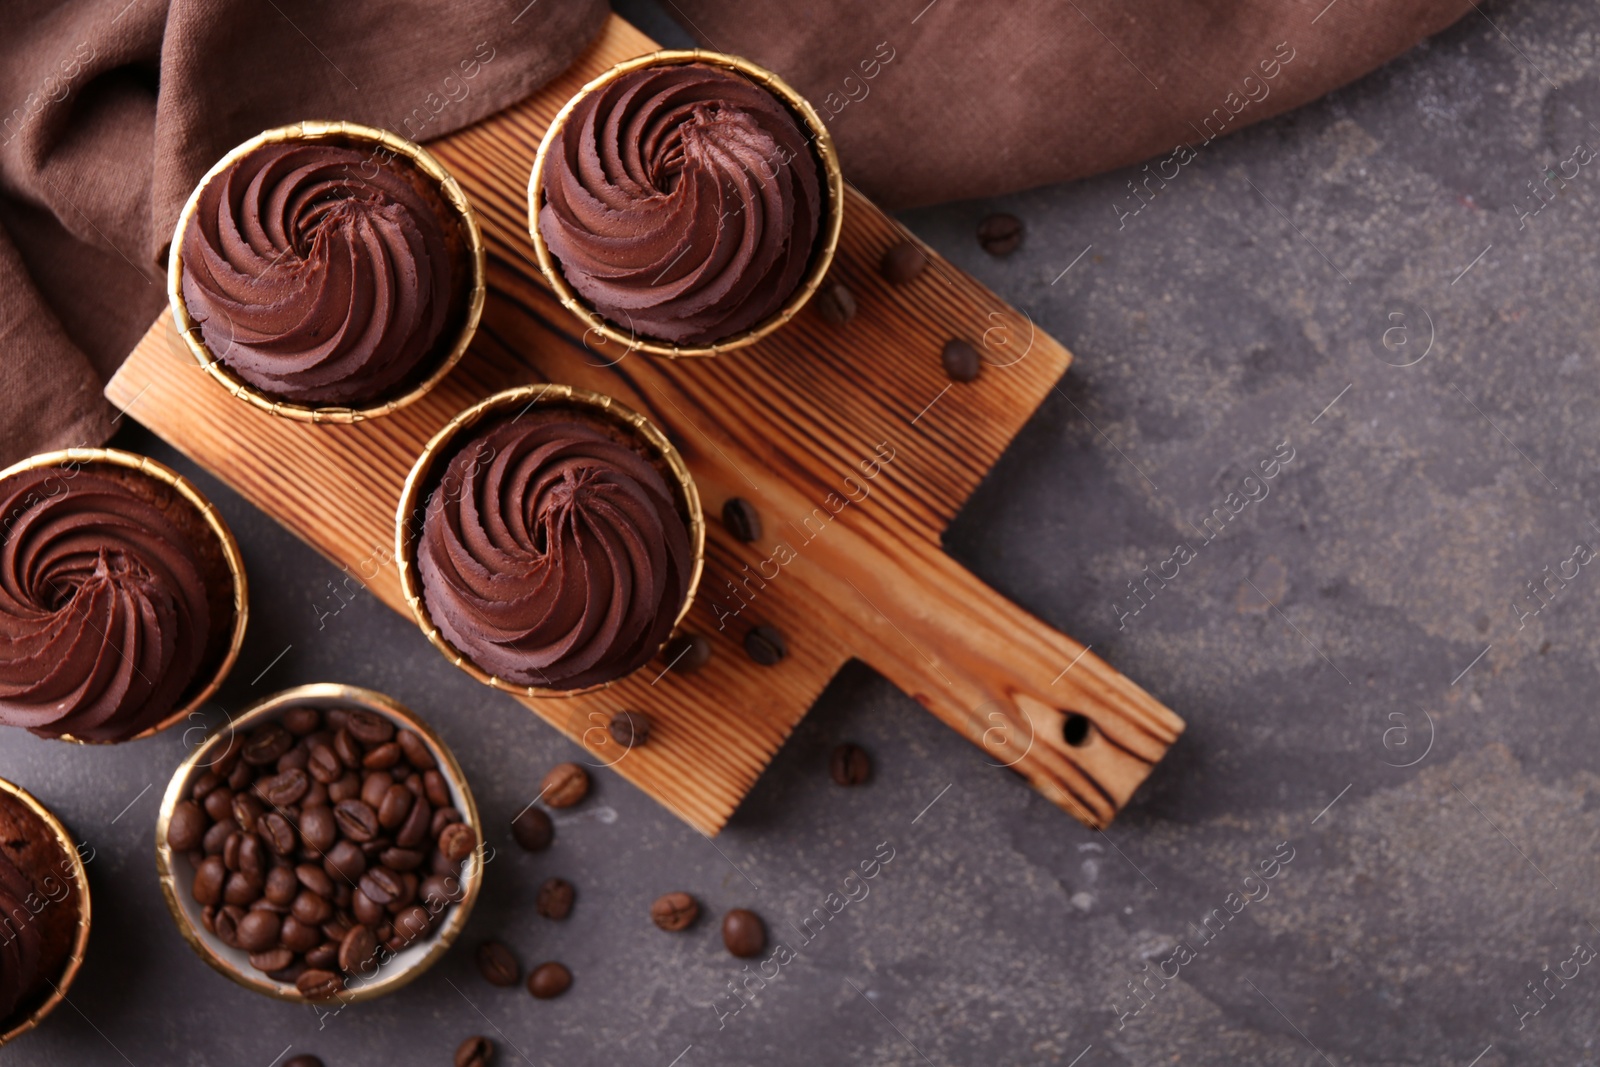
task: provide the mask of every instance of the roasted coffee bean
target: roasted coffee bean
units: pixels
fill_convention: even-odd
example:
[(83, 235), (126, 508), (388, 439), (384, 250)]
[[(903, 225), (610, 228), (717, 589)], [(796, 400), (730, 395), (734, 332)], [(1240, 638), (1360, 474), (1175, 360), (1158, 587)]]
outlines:
[(252, 767), (259, 767), (273, 764), (293, 746), (295, 739), (281, 722), (269, 722), (253, 730), (244, 741), (241, 751), (242, 761)]
[(352, 893), (351, 910), (358, 922), (376, 927), (380, 923), (385, 921), (387, 917), (387, 912), (381, 904), (374, 901), (359, 888)]
[(347, 716), (345, 727), (355, 739), (365, 745), (374, 746), (390, 741), (394, 736), (396, 728), (393, 722), (386, 717), (374, 712), (363, 709), (349, 709)]
[(218, 908), (214, 905), (207, 905), (202, 908), (201, 921), (204, 928), (208, 931), (215, 933), (215, 920)]
[(698, 916), (699, 907), (696, 901), (689, 894), (681, 892), (672, 892), (662, 896), (653, 903), (650, 910), (652, 922), (662, 930), (674, 932), (684, 930), (693, 923)]
[(402, 891), (397, 901), (389, 906), (391, 912), (401, 907), (409, 906), (416, 901), (421, 878), (414, 872), (402, 872), (400, 876), (402, 883)]
[(346, 768), (353, 770), (360, 768), (363, 751), (361, 746), (347, 728), (339, 731), (335, 736), (332, 748)]
[(357, 925), (352, 927), (341, 943), (338, 956), (339, 967), (346, 973), (354, 974), (368, 970), (374, 964), (378, 943), (372, 929), (364, 925)]
[(544, 882), (538, 890), (536, 898), (536, 909), (540, 915), (553, 920), (564, 920), (570, 915), (576, 893), (572, 884), (560, 878), (552, 877)]
[(303, 737), (317, 731), (322, 725), (321, 714), (317, 709), (303, 706), (288, 708), (281, 720), (288, 731), (297, 737)]
[(442, 910), (445, 905), (460, 901), (465, 895), (464, 888), (457, 876), (449, 874), (433, 874), (422, 880), (419, 886), (419, 897), (427, 906), (436, 911)]
[(287, 948), (279, 947), (249, 954), (249, 961), (254, 968), (266, 973), (278, 972), (289, 968), (295, 961), (295, 954)]
[(254, 901), (249, 905), (248, 910), (258, 910), (270, 912), (281, 917), (289, 914), (290, 910), (288, 906), (276, 904), (268, 900), (263, 896)]
[(953, 338), (944, 345), (941, 357), (943, 367), (948, 377), (955, 381), (966, 383), (974, 381), (980, 374), (982, 367), (982, 358), (976, 349), (968, 341)]
[(413, 773), (403, 779), (403, 784), (416, 796), (422, 799), (425, 795), (425, 789), (421, 773)]
[(242, 872), (235, 872), (228, 877), (223, 890), (223, 901), (228, 904), (247, 905), (259, 898), (263, 888), (263, 880), (259, 877), (252, 877)]
[(194, 801), (200, 802), (223, 784), (225, 776), (212, 770), (201, 774), (191, 786), (190, 794)]
[(827, 282), (816, 294), (814, 300), (819, 314), (829, 323), (842, 326), (850, 322), (857, 314), (857, 303), (851, 290), (841, 282)]
[(343, 708), (331, 708), (325, 710), (323, 714), (324, 727), (330, 734), (336, 733), (345, 726), (348, 718), (348, 710)]
[(307, 951), (305, 955), (305, 961), (310, 969), (332, 970), (337, 968), (340, 942), (329, 940)]
[(377, 816), (373, 809), (361, 800), (349, 799), (338, 803), (333, 810), (335, 820), (344, 836), (354, 842), (370, 842), (377, 834), (379, 828)]
[(255, 770), (251, 765), (241, 762), (235, 766), (226, 779), (226, 783), (231, 790), (236, 793), (245, 788), (254, 778)]
[(386, 944), (393, 938), (394, 930), (392, 923), (386, 919), (374, 927), (374, 932), (380, 943)]
[(274, 867), (267, 875), (264, 885), (264, 898), (277, 905), (291, 905), (300, 889), (300, 884), (293, 869), (286, 867)]
[(493, 985), (501, 987), (515, 986), (520, 978), (520, 967), (512, 951), (504, 944), (494, 941), (488, 941), (479, 946), (476, 957), (478, 968), (484, 979)]
[(307, 952), (319, 945), (325, 938), (322, 930), (318, 926), (305, 923), (291, 914), (283, 919), (280, 931), (280, 940), (285, 947), (297, 953)]
[(330, 807), (344, 800), (359, 797), (361, 786), (361, 777), (353, 771), (348, 771), (335, 782), (328, 785)]
[[(281, 918), (272, 912), (261, 910), (250, 910), (239, 922), (237, 932), (239, 947), (248, 952), (264, 952), (277, 946), (281, 928)], [(287, 961), (278, 966), (287, 966)]]
[(186, 852), (200, 847), (208, 824), (208, 819), (198, 803), (192, 800), (183, 800), (176, 805), (169, 820), (167, 834), (168, 847), (179, 852)]
[(346, 767), (333, 748), (325, 745), (318, 745), (312, 748), (308, 761), (307, 770), (315, 780), (325, 785), (338, 781), (345, 773)]
[(831, 752), (829, 764), (830, 774), (834, 782), (842, 786), (855, 786), (865, 783), (870, 776), (870, 760), (866, 752), (855, 745), (847, 743), (836, 746)]
[(228, 838), (238, 830), (230, 819), (229, 821), (213, 823), (207, 830), (202, 839), (202, 850), (208, 856), (220, 856), (224, 849)]
[(395, 832), (395, 842), (397, 846), (408, 849), (422, 846), (428, 837), (431, 826), (433, 812), (427, 798), (419, 796), (412, 805), (405, 819)]
[(922, 273), (928, 262), (927, 256), (914, 242), (904, 241), (888, 249), (880, 264), (881, 272), (888, 281), (896, 285), (903, 285), (911, 283)]
[(313, 780), (306, 793), (302, 798), (298, 806), (303, 809), (328, 806), (330, 804), (327, 786), (320, 782)]
[(625, 748), (629, 748), (644, 743), (648, 738), (651, 727), (651, 721), (644, 713), (633, 711), (620, 711), (613, 715), (608, 724), (608, 731), (612, 739)]
[(431, 929), (431, 917), (427, 909), (416, 905), (410, 905), (398, 912), (393, 920), (394, 936), (407, 945), (428, 935)]
[(310, 778), (305, 770), (291, 768), (270, 777), (257, 780), (253, 787), (255, 794), (271, 808), (281, 808), (298, 803), (310, 787)]
[(298, 743), (280, 758), (275, 765), (278, 774), (293, 769), (304, 771), (308, 765), (309, 751), (302, 743)]
[(513, 837), (520, 846), (530, 852), (539, 852), (548, 848), (553, 841), (554, 831), (553, 825), (548, 815), (542, 809), (529, 805), (512, 820), (511, 828)]
[(284, 1063), (282, 1067), (325, 1067), (323, 1061), (312, 1055), (301, 1055), (292, 1058)]
[(409, 730), (401, 730), (396, 738), (407, 762), (419, 771), (434, 770), (438, 764), (427, 745), (419, 735)]
[(750, 958), (760, 955), (766, 946), (766, 932), (762, 920), (754, 913), (745, 909), (733, 909), (726, 913), (722, 926), (722, 935), (725, 946), (732, 955), (741, 958)]
[(425, 796), (436, 809), (453, 805), (453, 798), (447, 782), (439, 771), (431, 769), (423, 772)]
[(396, 783), (391, 785), (384, 793), (377, 807), (378, 820), (381, 827), (388, 830), (394, 830), (403, 824), (417, 798), (404, 785)]
[(215, 934), (224, 945), (233, 948), (239, 948), (237, 933), (239, 923), (247, 914), (243, 908), (233, 905), (223, 907), (217, 911), (214, 922)]
[(571, 972), (559, 962), (546, 962), (535, 968), (530, 974), (526, 985), (533, 996), (540, 999), (549, 999), (559, 996), (570, 987), (572, 980)]
[(207, 794), (202, 803), (205, 813), (213, 820), (218, 822), (233, 821), (233, 805), (234, 793), (232, 789), (226, 786), (221, 786)]
[(303, 863), (294, 868), (294, 874), (299, 884), (311, 892), (325, 898), (332, 898), (334, 891), (334, 881), (327, 871), (322, 867), (312, 863)]
[(459, 861), (452, 861), (442, 852), (435, 848), (429, 859), (428, 874), (459, 875), (461, 865)]
[(196, 902), (202, 905), (216, 905), (221, 903), (223, 890), (228, 874), (222, 857), (214, 855), (206, 858), (196, 871), (192, 882), (191, 891)]
[(708, 639), (697, 633), (681, 633), (670, 641), (663, 654), (670, 670), (683, 673), (690, 673), (699, 669), (709, 662), (711, 655), (711, 645)]
[(299, 839), (288, 818), (274, 810), (263, 815), (257, 822), (258, 831), (266, 847), (274, 854), (280, 856), (290, 856), (299, 845)]
[(235, 828), (229, 835), (225, 842), (222, 854), (224, 865), (231, 873), (240, 870), (239, 849), (244, 835)]
[(741, 497), (731, 497), (725, 503), (722, 510), (722, 522), (730, 534), (741, 542), (750, 543), (758, 540), (762, 537), (763, 527), (759, 513), (751, 502)]
[(296, 983), (297, 990), (309, 1000), (327, 1000), (336, 997), (344, 988), (342, 979), (335, 972), (319, 969), (310, 969), (301, 974)]
[(1005, 257), (1011, 254), (1021, 243), (1025, 231), (1022, 222), (1012, 214), (996, 213), (988, 216), (981, 221), (977, 230), (977, 238), (984, 251), (994, 257)]
[(233, 797), (231, 807), (232, 817), (237, 826), (246, 833), (254, 833), (256, 829), (256, 821), (267, 808), (259, 798), (249, 793), (238, 793)]
[(544, 800), (550, 807), (561, 809), (570, 807), (578, 803), (587, 795), (590, 785), (589, 777), (583, 767), (573, 762), (564, 762), (553, 767), (544, 777), (541, 783), (541, 793)]
[(376, 811), (382, 802), (384, 796), (388, 790), (394, 783), (393, 777), (386, 771), (373, 770), (363, 775), (360, 800)]
[(780, 632), (770, 625), (758, 625), (747, 632), (744, 638), (743, 644), (747, 654), (753, 662), (763, 666), (773, 666), (785, 658), (787, 651), (785, 642)]
[(376, 904), (387, 905), (400, 897), (404, 888), (399, 875), (381, 866), (367, 871), (359, 881), (359, 889)]
[(337, 917), (323, 924), (320, 928), (325, 939), (330, 941), (341, 942), (348, 933), (350, 928), (355, 925), (353, 921), (347, 922), (341, 917)]
[(319, 926), (334, 916), (334, 907), (328, 898), (308, 890), (303, 890), (297, 894), (291, 905), (291, 914), (301, 922), (311, 926)]
[(420, 850), (391, 847), (382, 851), (378, 857), (379, 862), (385, 867), (398, 872), (413, 872), (426, 861), (427, 855)]
[(386, 770), (397, 765), (402, 760), (402, 752), (397, 742), (390, 741), (371, 748), (363, 755), (362, 766), (367, 769), (377, 769)]
[(470, 826), (463, 823), (454, 823), (445, 827), (438, 839), (438, 848), (450, 861), (459, 862), (465, 860), (477, 847), (477, 836)]
[(239, 840), (238, 855), (238, 872), (253, 880), (264, 883), (268, 867), (266, 852), (259, 836), (252, 834), (242, 834)]
[(430, 824), (429, 836), (436, 838), (442, 833), (446, 827), (452, 824), (462, 822), (462, 817), (460, 812), (452, 807), (445, 807), (434, 812)]
[(324, 805), (303, 810), (299, 822), (299, 832), (307, 847), (319, 854), (331, 848), (336, 840), (338, 828), (332, 809)]
[(486, 1037), (480, 1035), (466, 1038), (457, 1049), (454, 1058), (454, 1067), (488, 1067), (493, 1058), (494, 1046)]

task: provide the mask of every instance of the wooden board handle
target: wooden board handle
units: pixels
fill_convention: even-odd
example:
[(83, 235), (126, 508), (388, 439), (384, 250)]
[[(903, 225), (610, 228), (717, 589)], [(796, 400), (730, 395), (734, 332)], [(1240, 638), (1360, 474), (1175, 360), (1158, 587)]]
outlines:
[(995, 765), (1013, 767), (1047, 797), (1090, 827), (1106, 827), (1185, 727), (1181, 719), (1077, 641), (1058, 632), (1006, 599), (934, 546), (914, 546), (882, 554), (851, 569), (848, 583), (861, 602), (858, 622), (870, 634), (868, 662), (948, 724), (981, 746)]

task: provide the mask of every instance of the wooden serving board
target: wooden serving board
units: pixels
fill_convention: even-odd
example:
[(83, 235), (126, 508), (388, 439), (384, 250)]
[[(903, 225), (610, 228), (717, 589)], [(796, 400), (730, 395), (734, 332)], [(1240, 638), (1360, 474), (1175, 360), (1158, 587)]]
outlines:
[[(885, 250), (908, 235), (849, 186), (842, 239), (831, 275), (851, 287), (861, 310), (847, 327), (830, 326), (812, 307), (756, 346), (714, 359), (669, 361), (609, 348), (560, 305), (538, 275), (528, 231), (526, 185), (540, 138), (557, 111), (583, 84), (620, 61), (654, 49), (654, 43), (615, 15), (597, 41), (565, 74), (532, 98), (429, 147), (460, 181), (479, 213), (488, 249), (488, 304), (468, 356), (431, 394), (394, 415), (355, 425), (312, 425), (269, 415), (235, 399), (198, 367), (164, 312), (107, 387), (106, 396), (358, 578), (393, 609), (406, 613), (392, 557), (395, 509), (406, 474), (428, 438), (453, 415), (493, 391), (548, 379), (614, 395), (664, 427), (696, 477), (709, 520), (705, 576), (686, 626), (712, 637), (713, 659), (698, 673), (665, 672), (660, 660), (630, 679), (584, 698), (525, 701), (536, 713), (609, 763), (620, 751), (599, 727), (617, 709), (645, 710), (655, 723), (649, 740), (615, 764), (617, 771), (706, 835), (718, 832), (830, 679), (852, 657), (863, 660), (1087, 825), (1106, 826), (1184, 727), (1175, 715), (1091, 653), (1004, 599), (941, 551), (940, 533), (1068, 366), (1071, 354), (987, 290), (929, 251), (930, 267), (910, 286), (890, 287), (875, 269)], [(786, 637), (790, 655), (774, 668), (758, 667), (742, 651), (743, 634), (759, 622), (777, 626)], [(949, 338), (966, 338), (983, 352), (987, 363), (976, 383), (950, 383), (939, 356)], [(734, 541), (715, 518), (733, 495), (753, 501), (766, 531), (755, 545)], [(416, 655), (437, 655), (418, 631)]]

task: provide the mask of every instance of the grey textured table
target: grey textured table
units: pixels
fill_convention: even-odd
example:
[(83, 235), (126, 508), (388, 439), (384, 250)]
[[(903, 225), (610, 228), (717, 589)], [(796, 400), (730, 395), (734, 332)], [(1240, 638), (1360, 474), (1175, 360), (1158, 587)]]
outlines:
[[(213, 973), (179, 940), (160, 901), (150, 856), (156, 800), (185, 748), (179, 732), (116, 748), (68, 748), (9, 731), (0, 742), (0, 773), (31, 788), (94, 847), (95, 935), (70, 1005), (0, 1055), (9, 1064), (267, 1064), (290, 1046), (334, 1064), (445, 1064), (464, 1035), (488, 1033), (506, 1064), (1311, 1064), (1596, 1064), (1598, 977), (1584, 966), (1544, 1004), (1527, 987), (1600, 938), (1596, 677), (1600, 582), (1573, 554), (1600, 541), (1596, 268), (1597, 166), (1571, 163), (1536, 216), (1530, 187), (1600, 138), (1600, 83), (1592, 3), (1491, 3), (1442, 36), (1322, 103), (1211, 145), (1119, 229), (1130, 174), (906, 215), (908, 225), (1070, 345), (1079, 360), (948, 535), (954, 554), (1005, 593), (1085, 641), (1187, 718), (1189, 731), (1108, 835), (1084, 830), (867, 670), (850, 668), (831, 687), (714, 846), (606, 772), (586, 804), (558, 817), (558, 843), (539, 857), (508, 850), (507, 824), (549, 764), (578, 753), (550, 729), (445, 665), (408, 622), (363, 596), (317, 628), (333, 568), (203, 474), (241, 540), (255, 591), (251, 632), (224, 706), (303, 681), (342, 680), (388, 691), (431, 717), (469, 772), (499, 852), (463, 947), (402, 993), (329, 1019), (244, 992)], [(719, 947), (714, 916), (735, 905), (756, 908), (781, 940), (884, 841), (894, 860), (737, 1015), (727, 985), (748, 973)], [(525, 963), (561, 959), (577, 980), (554, 1002), (487, 986), (474, 971), (470, 945), (492, 935), (513, 943)], [(648, 901), (679, 887), (697, 894), (713, 918), (676, 937), (648, 925)], [(870, 748), (877, 770), (869, 787), (843, 790), (827, 780), (826, 751), (843, 738)], [(974, 224), (996, 208), (1028, 222), (1026, 244), (1003, 262), (976, 247)], [(564, 925), (534, 915), (532, 889), (550, 873), (577, 883), (578, 906)], [(1143, 602), (1128, 600), (1128, 583), (1167, 564), (1180, 541), (1194, 556)], [(1243, 479), (1285, 440), (1294, 456), (1250, 502)], [(1211, 541), (1195, 529), (1236, 490), (1244, 504)], [(149, 435), (129, 429), (117, 442), (192, 469)], [(1570, 576), (1541, 601), (1526, 590), (1546, 569)], [(1276, 849), (1277, 878), (1244, 882)]]

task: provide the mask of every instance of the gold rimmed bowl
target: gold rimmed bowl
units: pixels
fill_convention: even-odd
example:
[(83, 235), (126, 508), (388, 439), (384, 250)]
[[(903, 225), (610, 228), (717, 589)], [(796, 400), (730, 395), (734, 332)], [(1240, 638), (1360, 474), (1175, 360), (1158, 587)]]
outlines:
[(0, 1019), (0, 1046), (4, 1046), (22, 1034), (36, 1027), (64, 1000), (82, 965), (91, 928), (91, 904), (86, 868), (78, 847), (65, 827), (44, 805), (24, 789), (7, 780), (0, 779), (0, 802), (14, 803), (42, 822), (58, 846), (61, 853), (55, 873), (47, 877), (57, 879), (53, 884), (72, 887), (70, 892), (57, 899), (46, 886), (44, 907), (51, 907), (75, 898), (78, 910), (73, 941), (60, 972), (46, 977), (47, 982), (29, 1003), (21, 1004), (12, 1018)]
[(690, 610), (704, 566), (705, 521), (695, 482), (682, 458), (665, 434), (645, 417), (608, 396), (558, 383), (513, 388), (489, 397), (456, 415), (429, 441), (407, 477), (396, 514), (396, 558), (404, 598), (425, 636), (450, 662), (484, 684), (525, 697), (568, 697), (603, 689), (621, 679), (613, 679), (578, 689), (543, 688), (510, 682), (483, 669), (442, 634), (427, 610), (417, 560), (417, 545), (422, 534), (425, 510), (430, 496), (438, 488), (448, 464), (474, 428), (504, 416), (517, 417), (531, 408), (566, 409), (606, 420), (644, 444), (668, 468), (679, 511), (687, 529), (694, 558), (682, 605), (674, 619), (674, 631)]
[[(328, 683), (297, 686), (260, 700), (237, 715), (193, 751), (173, 775), (160, 806), (156, 828), (156, 867), (164, 898), (182, 937), (210, 966), (241, 986), (280, 1000), (331, 1007), (368, 1001), (399, 989), (415, 979), (445, 954), (464, 929), (481, 887), (484, 863), (483, 832), (477, 807), (460, 765), (434, 731), (414, 712), (387, 695), (359, 687)], [(177, 805), (187, 796), (195, 780), (223, 761), (255, 728), (280, 719), (294, 707), (364, 710), (375, 713), (419, 737), (433, 758), (450, 791), (453, 804), (479, 844), (463, 863), (459, 874), (460, 896), (430, 933), (396, 952), (385, 950), (370, 974), (347, 975), (345, 988), (329, 999), (311, 1000), (291, 982), (278, 981), (251, 966), (246, 951), (226, 945), (204, 925), (201, 905), (195, 900), (191, 887), (197, 869), (188, 855), (175, 852), (168, 843), (169, 828)]]
[[(619, 346), (623, 355), (636, 350), (668, 358), (711, 357), (753, 344), (789, 322), (820, 287), (836, 253), (843, 222), (844, 186), (839, 160), (831, 135), (811, 104), (778, 75), (744, 58), (707, 50), (661, 50), (624, 61), (585, 85), (556, 115), (540, 144), (528, 184), (529, 228), (540, 271), (565, 307), (584, 322), (588, 330)], [(543, 202), (543, 176), (554, 141), (582, 99), (628, 74), (646, 67), (704, 64), (730, 71), (768, 91), (787, 107), (806, 132), (823, 179), (823, 214), (809, 268), (781, 308), (758, 324), (710, 344), (687, 345), (644, 336), (606, 318), (569, 284), (540, 230), (539, 217)]]
[(56, 739), (74, 743), (109, 744), (150, 737), (174, 725), (202, 707), (219, 688), (235, 664), (243, 642), (248, 619), (248, 582), (237, 540), (212, 503), (181, 475), (151, 458), (120, 450), (104, 448), (74, 448), (35, 455), (0, 471), (0, 483), (14, 475), (41, 468), (60, 468), (59, 490), (64, 492), (79, 469), (106, 466), (143, 475), (174, 491), (199, 514), (209, 532), (217, 539), (231, 578), (232, 616), (225, 649), (203, 665), (179, 701), (178, 706), (159, 722), (121, 741), (84, 740), (65, 733)]
[[(421, 398), (443, 379), (465, 353), (479, 324), (486, 294), (485, 248), (477, 218), (460, 184), (433, 155), (419, 145), (381, 129), (348, 122), (306, 121), (264, 131), (229, 151), (200, 180), (180, 213), (171, 244), (168, 269), (168, 295), (176, 329), (202, 368), (234, 396), (273, 415), (314, 423), (353, 423), (387, 415)], [(425, 362), (430, 369), (422, 380), (404, 383), (404, 392), (359, 406), (301, 403), (274, 396), (242, 380), (207, 346), (198, 323), (190, 313), (182, 292), (184, 236), (207, 185), (239, 160), (264, 145), (280, 143), (325, 143), (367, 151), (375, 165), (397, 161), (414, 169), (433, 184), (458, 220), (466, 253), (468, 276), (464, 305)]]

